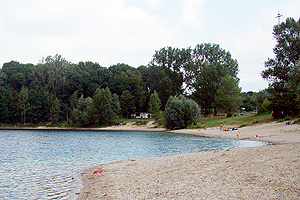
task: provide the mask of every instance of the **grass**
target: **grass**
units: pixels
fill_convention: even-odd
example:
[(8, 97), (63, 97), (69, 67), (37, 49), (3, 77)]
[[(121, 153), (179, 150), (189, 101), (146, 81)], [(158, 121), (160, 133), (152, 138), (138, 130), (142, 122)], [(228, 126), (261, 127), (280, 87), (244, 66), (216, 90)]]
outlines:
[(258, 115), (253, 113), (245, 113), (247, 114), (230, 117), (221, 116), (211, 117), (202, 117), (200, 121), (201, 121), (202, 127), (208, 128), (209, 127), (219, 127), (222, 122), (224, 129), (225, 127), (229, 128), (228, 127), (234, 128), (232, 127), (240, 128), (246, 126), (267, 123), (272, 122), (274, 121), (272, 117), (268, 114), (262, 114)]

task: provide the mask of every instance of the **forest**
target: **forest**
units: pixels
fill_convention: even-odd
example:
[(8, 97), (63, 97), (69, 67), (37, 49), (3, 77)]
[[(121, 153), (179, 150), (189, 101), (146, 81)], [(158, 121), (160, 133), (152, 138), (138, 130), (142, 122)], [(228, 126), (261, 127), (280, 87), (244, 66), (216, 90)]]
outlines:
[(297, 115), (299, 111), (300, 53), (299, 21), (289, 18), (279, 25), (275, 25), (273, 34), (277, 42), (274, 48), (275, 58), (266, 61), (262, 77), (269, 81), (269, 89), (258, 92), (251, 92), (241, 93), (238, 75), (239, 70), (238, 61), (231, 56), (230, 52), (223, 49), (217, 44), (205, 43), (199, 44), (194, 47), (182, 48), (165, 47), (156, 51), (148, 64), (137, 68), (121, 63), (106, 67), (91, 61), (75, 63), (68, 61), (60, 55), (44, 57), (38, 64), (25, 64), (15, 61), (5, 62), (0, 70), (0, 124), (14, 124), (65, 123), (83, 126), (100, 125), (107, 125), (113, 123), (120, 117), (129, 118), (133, 112), (146, 112), (150, 110), (151, 104), (150, 98), (155, 92), (158, 96), (159, 104), (159, 110), (164, 111), (169, 97), (183, 96), (197, 103), (201, 109), (203, 116), (225, 114), (229, 117), (236, 113), (243, 111), (274, 112), (274, 117), (282, 117), (286, 115)]

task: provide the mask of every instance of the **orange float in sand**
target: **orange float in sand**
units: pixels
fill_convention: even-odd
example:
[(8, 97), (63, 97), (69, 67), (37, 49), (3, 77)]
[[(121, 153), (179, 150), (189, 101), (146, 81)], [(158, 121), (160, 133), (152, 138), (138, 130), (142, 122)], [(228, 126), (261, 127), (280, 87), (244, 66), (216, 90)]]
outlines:
[(96, 170), (98, 171), (94, 171), (94, 174), (100, 173), (104, 172), (101, 170)]

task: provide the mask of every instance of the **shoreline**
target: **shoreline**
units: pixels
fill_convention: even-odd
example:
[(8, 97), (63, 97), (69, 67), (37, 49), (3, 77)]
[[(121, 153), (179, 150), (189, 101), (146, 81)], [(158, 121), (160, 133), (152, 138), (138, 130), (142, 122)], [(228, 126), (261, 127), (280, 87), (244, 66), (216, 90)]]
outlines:
[(134, 123), (128, 123), (125, 125), (115, 126), (111, 126), (99, 128), (86, 128), (66, 127), (49, 127), (45, 126), (29, 127), (0, 127), (0, 130), (65, 130), (92, 131), (140, 131), (159, 132), (164, 132), (167, 130), (164, 128), (160, 128), (162, 127), (157, 128), (153, 122), (154, 121), (150, 121), (148, 124), (144, 125), (134, 125)]
[[(240, 140), (252, 140), (272, 143), (277, 145), (259, 147), (243, 148), (182, 154), (164, 157), (157, 157), (141, 159), (130, 158), (118, 162), (100, 165), (85, 170), (80, 174), (83, 186), (81, 189), (77, 199), (167, 199), (218, 199), (222, 198), (231, 199), (247, 199), (251, 198), (273, 199), (277, 198), (284, 199), (300, 199), (300, 189), (295, 185), (300, 185), (300, 127), (297, 125), (291, 125), (287, 126), (277, 123), (271, 123), (262, 125), (240, 128), (238, 131), (221, 132), (218, 128), (214, 128), (203, 130), (187, 130), (189, 129), (170, 131), (170, 132), (212, 137), (218, 137), (232, 139), (237, 139), (238, 132)], [(93, 174), (92, 172), (98, 170), (103, 170), (102, 174)]]

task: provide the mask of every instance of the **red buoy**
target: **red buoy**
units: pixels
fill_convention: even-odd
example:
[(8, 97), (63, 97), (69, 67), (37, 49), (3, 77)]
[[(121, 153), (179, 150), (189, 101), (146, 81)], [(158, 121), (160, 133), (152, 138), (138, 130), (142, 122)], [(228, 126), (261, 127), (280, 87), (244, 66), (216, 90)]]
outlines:
[(94, 171), (94, 174), (100, 173), (104, 172), (101, 170), (96, 170), (98, 171)]

